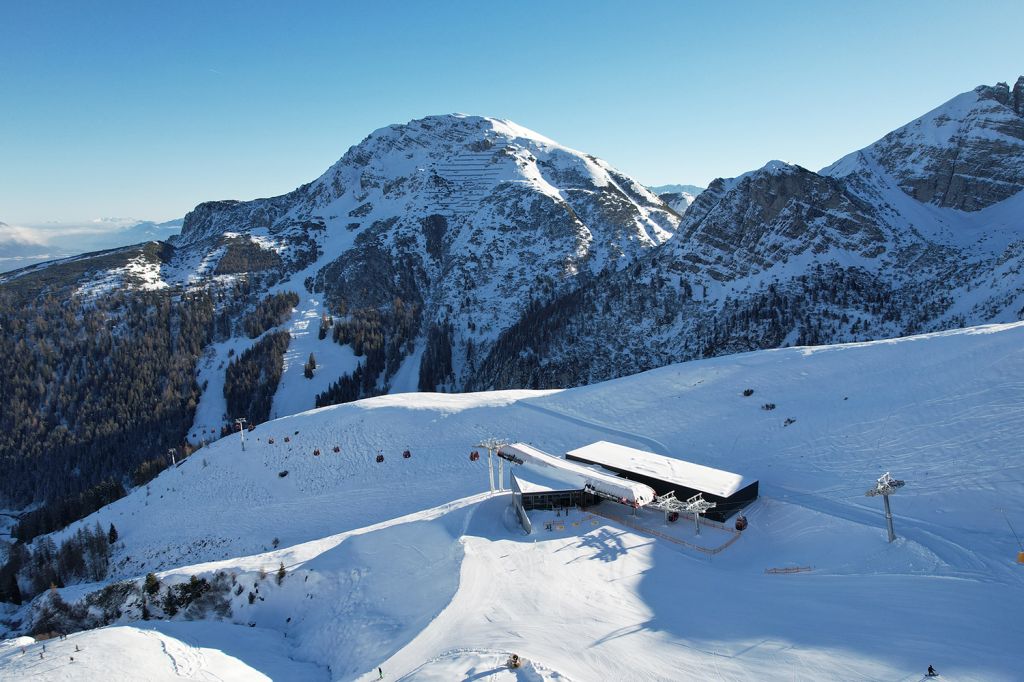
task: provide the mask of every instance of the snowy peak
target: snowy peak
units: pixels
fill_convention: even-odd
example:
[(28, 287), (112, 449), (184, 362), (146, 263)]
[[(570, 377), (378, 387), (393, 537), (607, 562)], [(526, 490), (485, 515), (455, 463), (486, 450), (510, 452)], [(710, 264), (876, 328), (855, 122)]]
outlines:
[[(187, 216), (177, 246), (221, 237), (224, 232), (265, 228), (271, 233), (283, 232), (297, 223), (350, 213), (351, 218), (377, 217), (382, 214), (437, 213), (452, 217), (476, 214), (510, 186), (542, 194), (572, 213), (575, 208), (569, 195), (574, 189), (605, 194), (612, 210), (624, 209), (634, 213), (637, 238), (652, 245), (663, 241), (673, 233), (676, 219), (655, 194), (598, 159), (559, 145), (546, 137), (508, 120), (454, 114), (424, 118), (379, 129), (350, 149), (318, 179), (283, 196), (246, 202), (224, 201), (203, 203)], [(357, 221), (345, 221), (346, 227)]]
[[(614, 188), (640, 207), (663, 208), (655, 195), (598, 159), (562, 146), (540, 134), (507, 120), (458, 114), (434, 116), (380, 129), (352, 148), (322, 177), (314, 183), (311, 192), (326, 204), (349, 196), (364, 203), (376, 189), (383, 189), (384, 199), (410, 197), (412, 207), (451, 216), (475, 212), (500, 188), (508, 184), (520, 185), (561, 202), (566, 200), (566, 192), (576, 188), (597, 191)], [(663, 219), (654, 227), (655, 241), (662, 241), (671, 229)]]
[(920, 202), (965, 211), (977, 211), (1009, 198), (1024, 188), (1024, 77), (1020, 77), (1011, 91), (1005, 82), (990, 86), (984, 85), (957, 96), (923, 116), (892, 132), (863, 150), (849, 155), (823, 170), (822, 174), (840, 177), (858, 173), (871, 173), (875, 167), (888, 174), (899, 189)]

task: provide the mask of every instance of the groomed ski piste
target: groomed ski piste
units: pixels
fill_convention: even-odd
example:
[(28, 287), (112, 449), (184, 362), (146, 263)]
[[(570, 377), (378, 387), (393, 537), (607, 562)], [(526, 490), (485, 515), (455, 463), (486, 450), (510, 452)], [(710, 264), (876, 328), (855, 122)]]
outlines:
[[(119, 529), (112, 579), (136, 579), (155, 569), (165, 585), (225, 570), (246, 589), (231, 598), (231, 616), (221, 621), (141, 620), (128, 613), (115, 625), (38, 643), (26, 637), (0, 643), (0, 678), (7, 680), (167, 680), (182, 679), (373, 680), (379, 665), (390, 680), (921, 680), (930, 663), (948, 680), (1020, 680), (1024, 571), (1011, 527), (1024, 529), (1024, 418), (1024, 322), (862, 344), (766, 351), (674, 365), (614, 381), (563, 391), (510, 391), (457, 395), (401, 393), (278, 419), (247, 433), (244, 453), (237, 434), (210, 445), (132, 494), (84, 520)], [(534, 534), (525, 536), (510, 508), (509, 493), (487, 493), (486, 456), (471, 463), (468, 452), (490, 435), (560, 454), (601, 439), (759, 478), (761, 498), (744, 512), (751, 523), (738, 540), (716, 555), (703, 554), (594, 514), (573, 512), (568, 517), (534, 511)], [(863, 495), (886, 470), (908, 483), (892, 499), (897, 541), (887, 543), (881, 500)], [(71, 603), (100, 585), (75, 585), (59, 591)], [(527, 662), (514, 672), (503, 665), (513, 651)], [(279, 586), (272, 576), (282, 562), (288, 573)]]

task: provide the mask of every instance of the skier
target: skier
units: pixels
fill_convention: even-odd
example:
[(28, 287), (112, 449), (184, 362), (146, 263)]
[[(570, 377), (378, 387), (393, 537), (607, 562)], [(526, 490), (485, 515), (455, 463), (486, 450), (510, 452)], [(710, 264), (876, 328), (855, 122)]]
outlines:
[(933, 666), (929, 665), (926, 677), (936, 677), (939, 675), (936, 671)]
[(383, 675), (382, 668), (380, 667), (378, 667), (378, 671), (379, 677), (378, 679), (383, 679)]

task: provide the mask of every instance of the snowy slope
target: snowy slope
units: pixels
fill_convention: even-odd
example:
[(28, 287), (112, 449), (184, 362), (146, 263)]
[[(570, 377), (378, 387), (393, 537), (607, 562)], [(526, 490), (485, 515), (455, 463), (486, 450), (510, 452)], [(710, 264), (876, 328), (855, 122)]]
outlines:
[[(224, 369), (255, 342), (243, 330), (245, 317), (269, 294), (295, 291), (300, 302), (270, 331), (288, 330), (291, 340), (268, 416), (295, 414), (326, 402), (423, 389), (445, 391), (565, 387), (590, 383), (687, 360), (765, 348), (870, 340), (1024, 318), (1024, 192), (1019, 191), (1022, 85), (1013, 89), (984, 86), (962, 95), (819, 174), (778, 160), (733, 179), (715, 180), (679, 217), (662, 199), (605, 163), (505, 120), (460, 115), (436, 116), (380, 129), (352, 148), (320, 178), (283, 196), (246, 202), (206, 202), (191, 212), (174, 246), (152, 244), (23, 270), (0, 277), (9, 288), (53, 287), (46, 293), (85, 305), (111, 291), (158, 290), (176, 307), (188, 288), (210, 288), (217, 306), (214, 334), (196, 369), (203, 391), (191, 428), (173, 435), (203, 444), (235, 417), (263, 418), (226, 412)], [(317, 333), (325, 315), (337, 330), (357, 319), (362, 327), (339, 343)], [(318, 361), (315, 375), (307, 379), (302, 368), (311, 354)], [(358, 373), (362, 378), (355, 390), (335, 383)], [(370, 352), (357, 351), (356, 335), (377, 344)]]
[(28, 637), (0, 642), (0, 665), (12, 679), (57, 681), (102, 680), (113, 682), (145, 680), (151, 682), (186, 679), (234, 681), (238, 682), (291, 679), (327, 681), (331, 678), (325, 668), (291, 658), (285, 639), (277, 632), (215, 622), (157, 622), (114, 627), (71, 634), (66, 639), (47, 642), (45, 653), (42, 645)]
[[(331, 679), (372, 679), (378, 665), (397, 679), (514, 679), (499, 666), (513, 650), (531, 662), (518, 679), (570, 680), (611, 679), (918, 679), (929, 662), (951, 679), (1008, 680), (1017, 678), (1016, 623), (1024, 598), (1016, 545), (1006, 523), (1024, 527), (1024, 518), (1011, 502), (1024, 494), (1018, 445), (1024, 435), (1024, 322), (852, 345), (766, 351), (674, 365), (622, 379), (566, 391), (515, 391), (458, 395), (406, 394), (376, 398), (270, 421), (248, 434), (244, 453), (236, 436), (213, 443), (158, 479), (83, 521), (117, 524), (122, 540), (115, 553), (116, 577), (133, 577), (158, 569), (167, 583), (225, 570), (260, 597), (251, 605), (243, 593), (232, 597), (232, 622), (257, 627), (230, 630), (230, 647), (251, 649), (264, 629), (282, 633), (288, 657), (330, 667)], [(544, 514), (534, 514), (535, 535), (522, 536), (504, 496), (488, 496), (483, 462), (470, 463), (466, 453), (487, 434), (525, 441), (555, 453), (604, 439), (759, 478), (763, 497), (748, 511), (752, 527), (720, 554), (706, 555), (599, 516), (551, 517), (555, 530), (543, 531)], [(887, 469), (908, 483), (893, 499), (898, 541), (887, 545), (880, 501), (863, 493)], [(36, 660), (10, 649), (0, 655), (1, 674), (21, 680)], [(220, 649), (225, 642), (199, 630), (166, 633), (195, 647)], [(94, 647), (119, 647), (120, 629), (89, 632)], [(281, 585), (257, 575), (282, 563), (289, 573)], [(766, 568), (809, 567), (810, 572), (772, 576)], [(66, 600), (78, 599), (89, 586), (63, 589)]]

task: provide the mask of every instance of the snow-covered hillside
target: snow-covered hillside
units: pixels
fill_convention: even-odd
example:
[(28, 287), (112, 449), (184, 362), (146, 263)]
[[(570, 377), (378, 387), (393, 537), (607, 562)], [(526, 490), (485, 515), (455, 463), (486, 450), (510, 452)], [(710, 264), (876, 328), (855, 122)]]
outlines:
[[(233, 657), (234, 672), (250, 669), (275, 678), (373, 679), (379, 665), (390, 679), (496, 679), (918, 679), (930, 663), (949, 679), (1010, 680), (1020, 677), (1016, 635), (1024, 588), (1009, 523), (1022, 528), (1019, 444), (1024, 436), (1024, 322), (852, 345), (765, 351), (674, 365), (617, 380), (565, 391), (510, 391), (463, 395), (405, 394), (380, 397), (278, 419), (240, 436), (219, 440), (81, 523), (117, 524), (116, 578), (134, 578), (159, 569), (164, 585), (223, 572), (231, 582), (229, 623), (132, 623), (139, 610), (128, 606), (119, 626), (51, 642), (40, 661), (41, 644), (0, 648), (0, 675), (6, 679), (130, 677), (134, 668), (161, 680), (230, 670), (211, 650)], [(509, 513), (507, 495), (487, 495), (484, 461), (470, 462), (467, 451), (488, 434), (530, 442), (550, 452), (563, 452), (596, 440), (609, 440), (760, 478), (762, 498), (749, 509), (750, 528), (728, 549), (711, 557), (598, 516), (587, 514), (535, 519), (536, 532), (526, 537)], [(863, 494), (885, 470), (908, 482), (893, 499), (897, 542), (887, 544), (880, 501)], [(528, 659), (517, 678), (500, 666), (511, 651)], [(64, 600), (73, 602), (98, 585), (61, 589)], [(765, 570), (789, 566), (810, 569), (781, 576)], [(287, 572), (279, 586), (272, 575), (282, 563)], [(136, 640), (136, 653), (113, 656)]]

